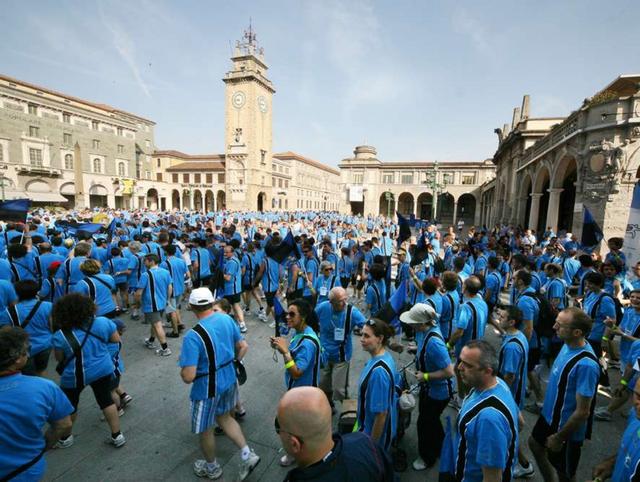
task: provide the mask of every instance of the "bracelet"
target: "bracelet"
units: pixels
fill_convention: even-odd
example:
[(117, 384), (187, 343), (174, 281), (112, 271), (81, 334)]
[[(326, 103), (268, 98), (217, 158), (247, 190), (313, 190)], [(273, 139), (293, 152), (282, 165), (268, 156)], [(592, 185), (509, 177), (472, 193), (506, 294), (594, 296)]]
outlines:
[(295, 365), (295, 361), (293, 359), (286, 363), (285, 362), (284, 368), (287, 369), (288, 369)]
[(621, 379), (620, 382), (620, 384), (626, 387), (628, 384), (628, 383), (625, 379)]
[(429, 380), (429, 373), (426, 372), (423, 374), (423, 378), (425, 382), (428, 382)]
[(603, 336), (602, 339), (602, 341), (609, 341), (609, 338), (605, 336)]
[(450, 351), (451, 347), (451, 346), (449, 342), (447, 342), (446, 345), (447, 349), (449, 349)]

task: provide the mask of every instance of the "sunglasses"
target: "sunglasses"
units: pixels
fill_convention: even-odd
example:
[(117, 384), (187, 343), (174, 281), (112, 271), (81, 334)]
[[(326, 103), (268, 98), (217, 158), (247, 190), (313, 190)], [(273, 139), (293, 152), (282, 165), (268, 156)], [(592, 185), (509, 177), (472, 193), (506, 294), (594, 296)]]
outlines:
[(276, 417), (274, 421), (274, 425), (275, 431), (279, 435), (281, 431), (295, 437), (299, 440), (300, 444), (304, 443), (303, 439), (299, 436), (283, 429), (281, 429), (278, 418)]
[(295, 317), (297, 313), (292, 311), (289, 311), (285, 313), (285, 316), (294, 317)]

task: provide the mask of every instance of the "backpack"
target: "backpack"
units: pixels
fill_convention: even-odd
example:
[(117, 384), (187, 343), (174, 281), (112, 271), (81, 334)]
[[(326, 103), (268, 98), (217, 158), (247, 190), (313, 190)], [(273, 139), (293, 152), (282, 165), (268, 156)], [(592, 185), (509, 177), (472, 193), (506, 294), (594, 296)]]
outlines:
[(555, 333), (553, 327), (555, 323), (558, 312), (551, 304), (546, 297), (537, 292), (535, 293), (528, 292), (521, 295), (523, 296), (527, 296), (534, 299), (538, 304), (539, 310), (537, 326), (534, 328), (537, 334), (542, 337), (551, 338)]
[(434, 267), (436, 274), (439, 274), (447, 270), (444, 262), (440, 256), (436, 256), (434, 260)]
[(599, 297), (594, 304), (589, 315), (594, 321), (596, 316), (600, 305), (603, 298), (608, 297), (612, 299), (615, 305), (615, 309), (616, 325), (619, 325), (624, 315), (620, 300), (612, 296), (608, 293), (602, 292)]

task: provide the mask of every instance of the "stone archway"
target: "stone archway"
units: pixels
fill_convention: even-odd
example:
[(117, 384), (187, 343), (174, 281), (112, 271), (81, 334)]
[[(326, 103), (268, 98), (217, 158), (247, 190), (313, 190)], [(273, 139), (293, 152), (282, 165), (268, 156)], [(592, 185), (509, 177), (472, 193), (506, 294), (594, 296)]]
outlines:
[(528, 226), (531, 210), (532, 199), (531, 195), (532, 191), (532, 181), (531, 176), (527, 174), (524, 178), (521, 185), (522, 186), (521, 195), (518, 201), (519, 202), (518, 215), (516, 221), (522, 226), (526, 228)]
[(547, 167), (543, 165), (537, 173), (535, 182), (533, 186), (532, 201), (532, 206), (529, 225), (528, 228), (532, 229), (536, 229), (539, 233), (543, 233), (546, 229), (547, 225), (547, 217), (549, 202), (550, 175)]
[(427, 192), (423, 192), (418, 196), (417, 201), (417, 211), (416, 216), (424, 220), (431, 220), (433, 217), (433, 197), (431, 193)]
[(189, 189), (184, 189), (182, 193), (182, 203), (181, 203), (183, 212), (184, 211), (186, 211), (190, 210), (191, 202)]
[(212, 190), (206, 190), (205, 195), (205, 209), (207, 212), (211, 212), (215, 211), (214, 200), (214, 195)]
[(100, 184), (95, 184), (90, 187), (89, 192), (89, 199), (91, 208), (100, 207), (108, 207), (108, 191), (106, 187)]
[(453, 225), (454, 209), (454, 198), (452, 194), (446, 192), (442, 193), (438, 196), (437, 210), (437, 214), (436, 218), (439, 223), (443, 225)]
[(463, 220), (465, 226), (470, 226), (474, 224), (476, 207), (476, 201), (475, 196), (469, 193), (465, 193), (458, 198), (456, 216), (457, 221)]
[(171, 196), (172, 202), (172, 208), (175, 209), (180, 209), (180, 204), (181, 206), (180, 199), (180, 195), (179, 191), (174, 189)]
[(398, 201), (398, 210), (402, 215), (409, 216), (414, 214), (414, 199), (413, 194), (406, 192), (399, 194)]
[(201, 211), (203, 208), (203, 196), (201, 191), (199, 190), (194, 190), (193, 194), (194, 198), (194, 209), (197, 211)]
[(220, 190), (217, 192), (216, 201), (216, 209), (219, 211), (224, 210), (226, 207), (226, 195), (224, 191)]
[(550, 218), (556, 217), (556, 226), (551, 225), (552, 229), (557, 227), (557, 231), (563, 230), (568, 232), (572, 231), (575, 200), (576, 196), (577, 164), (575, 157), (571, 156), (564, 156), (558, 164), (551, 182), (552, 187), (550, 201)]
[[(260, 192), (257, 197), (257, 210), (258, 212), (262, 212), (266, 209), (265, 208), (267, 202), (267, 198), (266, 193), (262, 192)], [(275, 208), (275, 203), (274, 206)]]
[[(384, 216), (391, 217), (395, 214), (395, 196), (389, 191), (381, 194), (379, 201), (379, 214)], [(387, 194), (391, 194), (391, 198), (387, 199)]]
[(159, 205), (159, 201), (158, 191), (154, 188), (150, 188), (147, 192), (147, 208), (151, 210), (157, 210)]

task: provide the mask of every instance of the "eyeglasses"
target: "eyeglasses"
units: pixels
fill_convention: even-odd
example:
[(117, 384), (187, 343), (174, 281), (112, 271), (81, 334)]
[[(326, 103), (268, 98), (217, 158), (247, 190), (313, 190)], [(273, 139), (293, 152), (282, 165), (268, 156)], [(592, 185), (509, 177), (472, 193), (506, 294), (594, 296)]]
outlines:
[(295, 437), (299, 440), (300, 444), (304, 443), (303, 439), (298, 435), (292, 433), (283, 429), (281, 429), (278, 418), (276, 417), (274, 421), (274, 425), (275, 431), (279, 435), (281, 431)]
[(324, 271), (328, 271), (329, 272), (333, 270), (333, 268), (325, 268)]
[(294, 317), (295, 317), (297, 313), (292, 311), (289, 311), (285, 313), (285, 316)]

